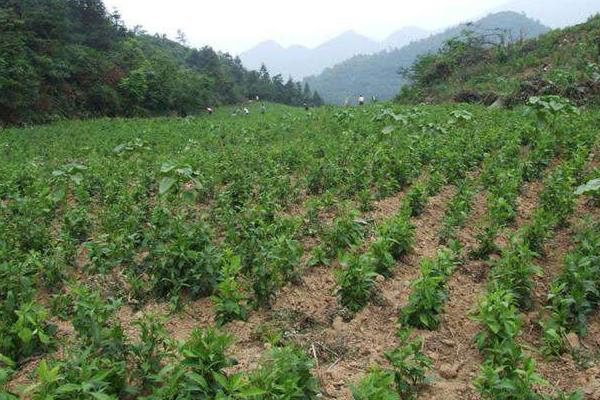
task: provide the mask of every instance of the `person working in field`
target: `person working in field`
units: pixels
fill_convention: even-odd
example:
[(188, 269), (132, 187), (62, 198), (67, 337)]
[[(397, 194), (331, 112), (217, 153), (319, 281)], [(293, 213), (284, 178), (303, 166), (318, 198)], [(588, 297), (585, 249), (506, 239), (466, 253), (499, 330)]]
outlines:
[(365, 101), (365, 99), (363, 95), (361, 93), (358, 98), (358, 102), (359, 106), (360, 106), (364, 105)]
[(250, 112), (248, 108), (246, 107), (244, 107), (243, 110), (244, 115), (246, 115), (246, 116), (250, 114)]
[(212, 115), (213, 113), (213, 109), (211, 107), (207, 107), (207, 108), (206, 110), (209, 115)]

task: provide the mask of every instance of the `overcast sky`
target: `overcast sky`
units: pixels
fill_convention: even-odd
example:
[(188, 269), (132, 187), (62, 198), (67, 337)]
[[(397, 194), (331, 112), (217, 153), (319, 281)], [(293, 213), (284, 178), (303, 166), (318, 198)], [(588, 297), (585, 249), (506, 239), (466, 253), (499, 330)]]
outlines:
[(438, 29), (484, 15), (496, 6), (506, 3), (507, 0), (316, 0), (253, 0), (249, 1), (225, 0), (104, 0), (109, 10), (118, 9), (128, 27), (141, 25), (150, 33), (164, 33), (174, 39), (178, 28), (185, 32), (191, 45), (198, 47), (209, 44), (216, 49), (238, 54), (267, 39), (273, 39), (284, 45), (299, 44), (312, 47), (345, 31), (350, 29), (379, 40), (403, 26), (417, 26), (432, 30)]

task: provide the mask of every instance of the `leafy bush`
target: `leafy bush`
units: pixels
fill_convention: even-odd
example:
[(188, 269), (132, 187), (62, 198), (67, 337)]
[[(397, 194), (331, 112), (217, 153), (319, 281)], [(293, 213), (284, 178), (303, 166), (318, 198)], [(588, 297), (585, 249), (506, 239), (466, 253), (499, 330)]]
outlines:
[(249, 383), (256, 393), (256, 398), (265, 400), (284, 399), (308, 399), (315, 398), (319, 393), (319, 387), (317, 379), (312, 375), (311, 370), (314, 366), (312, 360), (303, 353), (299, 348), (289, 346), (281, 348), (275, 348), (268, 353), (262, 360), (259, 369), (250, 374), (249, 379)]
[(406, 255), (411, 251), (414, 244), (415, 227), (411, 224), (410, 219), (407, 215), (401, 212), (391, 219), (386, 221), (380, 226), (379, 230), (380, 238), (389, 243), (389, 251), (393, 257), (397, 260)]
[(546, 382), (535, 371), (535, 362), (530, 358), (523, 359), (520, 349), (511, 348), (514, 352), (512, 362), (496, 365), (492, 360), (486, 360), (481, 369), (481, 373), (474, 384), (484, 399), (496, 400), (497, 399), (513, 400), (522, 399), (534, 399), (539, 397), (534, 390), (535, 385), (543, 384)]
[(115, 320), (114, 313), (120, 306), (120, 302), (112, 300), (106, 302), (99, 294), (84, 287), (76, 287), (71, 289), (73, 309), (71, 321), (75, 330), (85, 345), (89, 345), (91, 348), (101, 350), (110, 355), (122, 357), (124, 355), (125, 341), (125, 337), (122, 328)]
[(376, 274), (373, 268), (373, 259), (368, 255), (363, 255), (359, 256), (351, 254), (347, 254), (341, 258), (340, 263), (345, 267), (337, 272), (337, 282), (339, 286), (338, 293), (341, 305), (352, 312), (356, 312), (362, 309), (368, 302), (372, 295), (372, 291), (374, 287)]
[(342, 214), (343, 215), (335, 219), (331, 227), (326, 228), (323, 234), (323, 240), (326, 246), (328, 256), (334, 256), (338, 251), (347, 249), (359, 243), (365, 234), (366, 221), (362, 220), (357, 217), (358, 213), (354, 211)]
[(216, 285), (221, 257), (212, 242), (212, 232), (205, 222), (191, 223), (187, 222), (183, 216), (176, 216), (168, 221), (156, 234), (149, 256), (146, 260), (147, 270), (150, 276), (154, 292), (159, 296), (180, 296), (183, 290), (188, 290), (193, 297), (204, 296), (212, 293)]
[(173, 345), (165, 328), (162, 320), (152, 315), (135, 321), (135, 325), (139, 328), (140, 334), (140, 341), (131, 345), (131, 352), (136, 367), (135, 372), (142, 381), (143, 385), (143, 389), (147, 389), (151, 383), (150, 377), (157, 374), (161, 371), (163, 364), (173, 356)]
[(545, 186), (540, 198), (540, 207), (549, 213), (554, 215), (559, 226), (565, 225), (569, 216), (574, 212), (575, 206), (575, 197), (573, 194), (575, 184), (575, 180), (569, 167), (568, 163), (562, 165), (552, 172), (549, 177), (545, 180)]
[(424, 210), (427, 203), (429, 194), (424, 185), (422, 184), (416, 184), (406, 195), (404, 199), (403, 207), (407, 210), (407, 213), (414, 217), (420, 215)]
[(458, 190), (455, 196), (450, 200), (444, 219), (443, 226), (440, 230), (439, 234), (440, 242), (444, 244), (455, 238), (457, 229), (462, 227), (466, 224), (471, 208), (471, 203), (474, 193), (472, 186), (472, 182), (466, 180), (457, 184), (458, 186)]
[(536, 96), (529, 98), (527, 104), (531, 112), (535, 113), (539, 124), (554, 124), (559, 117), (563, 117), (567, 115), (579, 114), (579, 111), (569, 100), (556, 95), (546, 95), (544, 96)]
[(381, 237), (372, 243), (369, 249), (368, 255), (370, 256), (374, 271), (379, 274), (385, 277), (390, 277), (396, 264), (396, 261), (391, 253), (392, 249), (392, 241), (383, 237)]
[(246, 306), (246, 300), (241, 286), (238, 282), (239, 276), (241, 269), (241, 259), (237, 256), (229, 255), (225, 260), (222, 270), (222, 280), (217, 286), (216, 294), (212, 298), (216, 321), (219, 326), (234, 320), (246, 320), (248, 313)]
[(194, 330), (191, 335), (182, 348), (181, 351), (183, 358), (181, 365), (185, 370), (183, 391), (189, 396), (197, 396), (201, 398), (212, 398), (222, 391), (223, 387), (222, 383), (225, 378), (225, 369), (234, 365), (236, 361), (226, 356), (226, 351), (233, 341), (233, 338), (214, 329), (209, 328), (205, 330)]
[(479, 314), (475, 317), (483, 326), (483, 331), (476, 336), (476, 343), (486, 356), (486, 360), (481, 368), (481, 373), (475, 383), (477, 388), (483, 397), (487, 399), (513, 399), (534, 398), (534, 385), (545, 382), (535, 371), (535, 364), (533, 360), (525, 356), (521, 348), (516, 341), (522, 323), (515, 305), (515, 298), (511, 292), (502, 289), (498, 289), (489, 293), (479, 306)]
[(534, 214), (533, 218), (531, 223), (522, 229), (522, 240), (527, 247), (537, 254), (541, 255), (545, 255), (544, 246), (545, 242), (549, 239), (553, 229), (558, 223), (556, 216), (547, 211), (538, 209)]
[(498, 227), (494, 224), (490, 224), (484, 228), (484, 231), (477, 234), (476, 237), (479, 243), (478, 247), (471, 252), (470, 256), (476, 259), (482, 259), (486, 258), (490, 255), (498, 251), (498, 247), (495, 242), (495, 240), (498, 234)]
[(416, 398), (416, 394), (418, 387), (427, 381), (427, 373), (433, 368), (433, 363), (431, 359), (422, 352), (423, 342), (422, 338), (414, 339), (410, 338), (412, 332), (409, 330), (400, 330), (398, 335), (402, 344), (392, 351), (385, 353), (385, 357), (390, 364), (389, 373), (393, 374), (395, 384), (398, 392), (402, 398)]
[(483, 329), (476, 337), (476, 342), (480, 350), (486, 351), (492, 358), (502, 356), (496, 353), (502, 350), (504, 343), (513, 341), (520, 331), (522, 324), (515, 302), (515, 298), (510, 290), (499, 289), (488, 293), (479, 306), (479, 310), (474, 319), (480, 323)]
[(379, 369), (374, 369), (367, 374), (360, 382), (358, 386), (351, 386), (352, 395), (354, 400), (399, 400), (401, 399), (400, 395), (394, 386), (394, 375), (386, 371)]
[(436, 259), (424, 259), (421, 265), (421, 277), (413, 282), (408, 305), (402, 309), (400, 320), (402, 323), (413, 327), (429, 329), (435, 329), (439, 325), (441, 312), (448, 295), (446, 283), (453, 271), (456, 263), (449, 251), (439, 251)]
[(532, 299), (534, 284), (533, 278), (542, 275), (542, 269), (533, 263), (533, 259), (536, 255), (517, 237), (513, 237), (509, 245), (502, 249), (501, 257), (493, 263), (491, 278), (492, 286), (511, 291), (514, 296), (515, 303), (521, 310), (529, 310), (532, 306)]
[(566, 348), (564, 337), (569, 331), (574, 330), (577, 334), (582, 336), (587, 333), (587, 321), (589, 316), (597, 307), (600, 301), (600, 281), (598, 277), (600, 273), (600, 234), (597, 226), (585, 230), (578, 237), (578, 246), (565, 257), (564, 270), (551, 286), (547, 308), (550, 314), (549, 319), (543, 323), (545, 349), (548, 354), (561, 354)]
[(44, 306), (31, 302), (22, 305), (15, 313), (17, 318), (7, 332), (0, 331), (3, 334), (1, 343), (0, 352), (9, 356), (14, 359), (18, 360), (50, 350), (54, 344), (54, 335), (58, 328), (48, 322), (48, 313)]

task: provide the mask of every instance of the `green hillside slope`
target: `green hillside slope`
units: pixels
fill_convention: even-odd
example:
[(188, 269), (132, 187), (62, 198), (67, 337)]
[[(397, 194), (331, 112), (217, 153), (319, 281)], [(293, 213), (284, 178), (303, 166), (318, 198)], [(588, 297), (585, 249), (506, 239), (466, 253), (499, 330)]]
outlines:
[(403, 88), (400, 100), (407, 102), (432, 102), (461, 101), (491, 103), (499, 98), (508, 105), (522, 102), (534, 95), (559, 95), (570, 98), (580, 104), (600, 101), (600, 14), (582, 24), (562, 30), (554, 30), (536, 39), (519, 42), (490, 46), (483, 43), (480, 37), (473, 36), (463, 41), (450, 42), (437, 54), (422, 57), (410, 70), (408, 75), (412, 80), (412, 85)]
[(368, 97), (374, 95), (381, 99), (390, 99), (396, 96), (402, 85), (406, 82), (399, 72), (401, 68), (408, 67), (414, 63), (418, 56), (438, 51), (448, 40), (460, 35), (463, 30), (468, 29), (482, 33), (488, 33), (494, 30), (501, 30), (506, 32), (509, 37), (516, 39), (521, 37), (532, 38), (548, 31), (547, 27), (521, 14), (510, 12), (502, 12), (489, 15), (474, 23), (458, 25), (443, 32), (392, 51), (385, 51), (372, 55), (355, 57), (326, 70), (320, 75), (307, 78), (305, 81), (309, 83), (312, 88), (318, 91), (326, 102), (341, 104), (348, 96), (352, 99), (362, 93)]

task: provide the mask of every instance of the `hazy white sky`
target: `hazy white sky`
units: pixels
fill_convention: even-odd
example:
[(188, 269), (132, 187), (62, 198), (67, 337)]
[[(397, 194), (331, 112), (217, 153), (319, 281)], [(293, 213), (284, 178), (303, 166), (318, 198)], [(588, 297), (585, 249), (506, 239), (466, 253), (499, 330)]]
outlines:
[(438, 29), (480, 16), (496, 6), (503, 4), (508, 0), (294, 0), (247, 0), (104, 0), (109, 10), (118, 8), (127, 26), (141, 25), (150, 33), (164, 33), (173, 39), (178, 28), (185, 32), (191, 45), (198, 47), (207, 44), (217, 49), (237, 54), (267, 39), (273, 39), (284, 45), (299, 44), (311, 47), (350, 29), (379, 40), (403, 26), (418, 26), (428, 29)]

